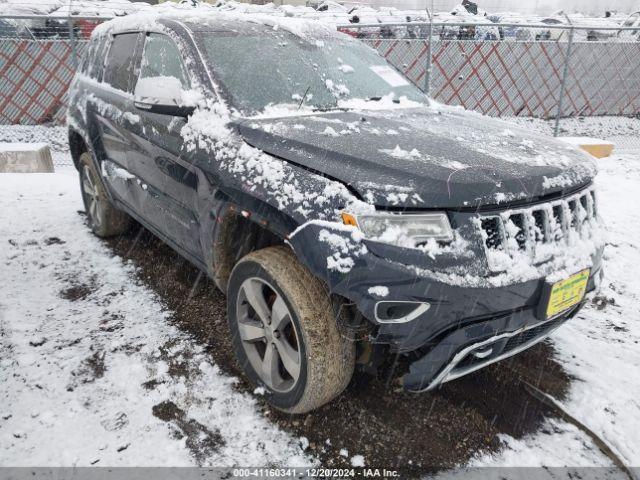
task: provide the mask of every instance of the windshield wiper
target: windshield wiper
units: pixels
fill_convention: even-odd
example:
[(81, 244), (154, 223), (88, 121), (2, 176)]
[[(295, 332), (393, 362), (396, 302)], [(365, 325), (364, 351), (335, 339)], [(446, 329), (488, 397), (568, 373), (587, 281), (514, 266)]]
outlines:
[(303, 96), (302, 97), (298, 106), (298, 110), (300, 109), (310, 89), (311, 85), (309, 85), (305, 91)]

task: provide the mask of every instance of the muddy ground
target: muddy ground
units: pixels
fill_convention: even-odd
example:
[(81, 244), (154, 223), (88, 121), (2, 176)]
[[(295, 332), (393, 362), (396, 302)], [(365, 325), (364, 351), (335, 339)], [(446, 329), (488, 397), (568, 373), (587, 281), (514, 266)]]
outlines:
[[(517, 438), (538, 430), (544, 418), (554, 414), (528, 394), (520, 379), (524, 379), (557, 398), (564, 398), (570, 381), (563, 369), (553, 360), (553, 349), (548, 343), (542, 343), (520, 355), (459, 380), (446, 384), (433, 393), (411, 394), (397, 389), (392, 379), (383, 372), (377, 379), (358, 374), (340, 397), (317, 411), (301, 416), (291, 416), (280, 413), (261, 401), (263, 413), (291, 433), (308, 438), (310, 452), (318, 457), (324, 467), (350, 466), (349, 459), (340, 454), (340, 449), (347, 449), (350, 455), (363, 454), (368, 466), (400, 470), (406, 476), (416, 476), (461, 464), (477, 453), (496, 450), (501, 446), (497, 434), (505, 433)], [(106, 242), (114, 254), (131, 261), (139, 268), (139, 278), (162, 298), (168, 308), (175, 312), (173, 320), (179, 328), (193, 336), (195, 340), (205, 347), (215, 363), (226, 373), (241, 378), (238, 388), (244, 391), (253, 390), (243, 377), (234, 359), (227, 328), (225, 298), (198, 270), (145, 230), (138, 227), (129, 234)], [(154, 406), (154, 414), (158, 417), (178, 424), (186, 422), (170, 403)], [(187, 366), (174, 362), (170, 367), (171, 375), (187, 375)], [(184, 424), (180, 429), (187, 437), (189, 430), (199, 431), (206, 426)], [(192, 453), (196, 459), (207, 453), (196, 445)], [(81, 286), (75, 286), (69, 295), (82, 295)], [(145, 388), (155, 388), (152, 381)]]

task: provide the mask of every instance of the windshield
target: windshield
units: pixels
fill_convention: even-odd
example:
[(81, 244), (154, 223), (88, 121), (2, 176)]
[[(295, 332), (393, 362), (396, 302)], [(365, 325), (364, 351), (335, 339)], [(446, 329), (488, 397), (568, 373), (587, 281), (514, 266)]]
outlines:
[(377, 101), (385, 97), (398, 101), (403, 97), (410, 101), (426, 102), (425, 95), (394, 69), (372, 49), (355, 40), (334, 38), (305, 40), (287, 33), (249, 36), (214, 32), (202, 34), (199, 39), (202, 49), (215, 76), (229, 96), (234, 107), (245, 113), (258, 113), (270, 106), (280, 105), (305, 106), (324, 110), (341, 107), (344, 102), (355, 99)]

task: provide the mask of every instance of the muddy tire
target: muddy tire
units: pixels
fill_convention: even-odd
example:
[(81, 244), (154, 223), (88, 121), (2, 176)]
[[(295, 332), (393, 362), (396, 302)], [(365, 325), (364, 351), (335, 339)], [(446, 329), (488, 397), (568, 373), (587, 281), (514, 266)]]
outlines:
[(228, 317), (235, 353), (241, 367), (253, 385), (262, 388), (269, 403), (282, 411), (299, 414), (311, 411), (327, 403), (342, 392), (352, 377), (355, 361), (355, 344), (340, 335), (329, 296), (323, 284), (302, 265), (288, 247), (268, 247), (249, 254), (241, 259), (231, 273), (228, 288)]
[(92, 161), (91, 156), (88, 152), (83, 152), (79, 158), (79, 162), (80, 186), (88, 222), (93, 232), (100, 237), (108, 237), (123, 234), (131, 227), (132, 221), (130, 217), (125, 213), (115, 208), (110, 201), (105, 191), (102, 183)]

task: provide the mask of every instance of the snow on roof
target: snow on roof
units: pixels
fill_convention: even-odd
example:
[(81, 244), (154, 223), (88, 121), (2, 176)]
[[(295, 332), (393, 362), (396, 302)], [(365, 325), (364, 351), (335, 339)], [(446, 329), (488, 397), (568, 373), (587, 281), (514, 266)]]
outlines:
[(169, 1), (159, 5), (148, 8), (142, 12), (114, 19), (100, 25), (94, 30), (94, 34), (100, 36), (105, 34), (137, 29), (144, 30), (164, 29), (161, 20), (172, 20), (184, 23), (191, 27), (202, 29), (219, 27), (229, 23), (250, 23), (263, 26), (275, 30), (283, 30), (302, 38), (308, 37), (313, 38), (339, 35), (333, 27), (327, 24), (307, 19), (272, 15), (264, 13), (257, 13), (226, 11), (214, 8), (206, 4), (202, 4), (196, 7), (184, 4), (174, 4)]

